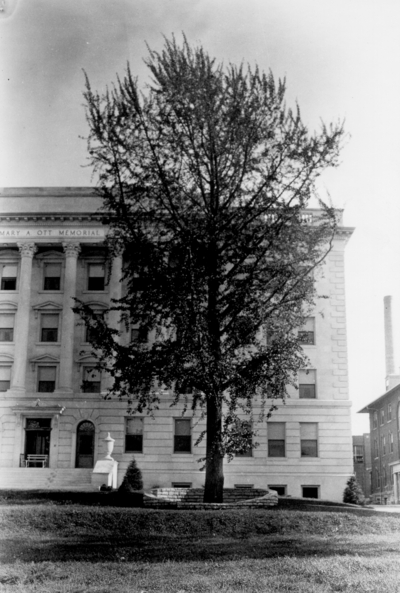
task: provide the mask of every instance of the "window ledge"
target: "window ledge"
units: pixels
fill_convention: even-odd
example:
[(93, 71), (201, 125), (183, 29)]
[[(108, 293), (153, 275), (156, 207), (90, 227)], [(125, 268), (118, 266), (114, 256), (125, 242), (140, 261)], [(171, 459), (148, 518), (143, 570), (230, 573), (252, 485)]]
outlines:
[(107, 290), (98, 291), (94, 290), (81, 290), (82, 294), (93, 294), (91, 293), (98, 294), (107, 294), (110, 292)]
[(19, 291), (17, 290), (0, 290), (0, 295), (3, 294), (18, 294)]
[(38, 346), (47, 346), (51, 345), (56, 346), (61, 346), (61, 342), (57, 341), (58, 342), (36, 342), (35, 345)]
[(37, 293), (40, 294), (63, 294), (64, 291), (62, 290), (38, 290)]

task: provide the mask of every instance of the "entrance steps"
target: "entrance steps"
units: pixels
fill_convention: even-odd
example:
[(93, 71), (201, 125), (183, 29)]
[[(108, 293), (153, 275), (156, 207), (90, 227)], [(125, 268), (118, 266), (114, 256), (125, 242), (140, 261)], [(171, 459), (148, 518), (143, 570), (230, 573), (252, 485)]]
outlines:
[(49, 468), (0, 468), (0, 489), (39, 490), (59, 490), (82, 491), (93, 491), (94, 489), (91, 483), (92, 469), (72, 469)]

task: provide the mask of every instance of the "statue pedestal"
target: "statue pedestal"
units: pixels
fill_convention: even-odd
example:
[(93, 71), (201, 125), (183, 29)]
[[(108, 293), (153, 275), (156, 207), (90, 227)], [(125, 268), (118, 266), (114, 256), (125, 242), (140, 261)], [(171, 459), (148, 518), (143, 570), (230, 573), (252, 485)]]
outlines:
[(94, 469), (93, 469), (91, 482), (93, 487), (97, 490), (103, 485), (109, 486), (116, 490), (117, 486), (117, 480), (118, 462), (112, 459), (104, 459), (96, 462)]

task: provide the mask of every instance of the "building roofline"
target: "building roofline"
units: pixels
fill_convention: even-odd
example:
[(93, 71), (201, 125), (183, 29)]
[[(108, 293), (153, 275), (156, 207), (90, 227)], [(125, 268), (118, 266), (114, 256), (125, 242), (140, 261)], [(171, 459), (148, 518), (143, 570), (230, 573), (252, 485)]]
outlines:
[(387, 391), (382, 395), (365, 406), (360, 410), (356, 413), (368, 413), (371, 411), (375, 411), (375, 408), (371, 406), (379, 405), (379, 404), (383, 399), (389, 395), (393, 395), (396, 390), (400, 390), (400, 384), (398, 384), (393, 387)]

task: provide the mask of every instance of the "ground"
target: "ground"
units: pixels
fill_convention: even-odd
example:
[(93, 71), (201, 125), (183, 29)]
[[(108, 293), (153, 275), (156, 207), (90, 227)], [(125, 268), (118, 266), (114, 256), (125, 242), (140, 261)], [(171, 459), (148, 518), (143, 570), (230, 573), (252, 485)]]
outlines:
[(277, 593), (292, 592), (323, 593), (335, 591), (386, 593), (399, 592), (398, 576), (400, 572), (400, 514), (348, 509), (291, 510), (287, 509), (218, 511), (162, 511), (56, 504), (52, 502), (34, 505), (26, 503), (0, 506), (0, 593), (29, 593), (38, 591), (45, 593), (212, 593), (216, 592)]

